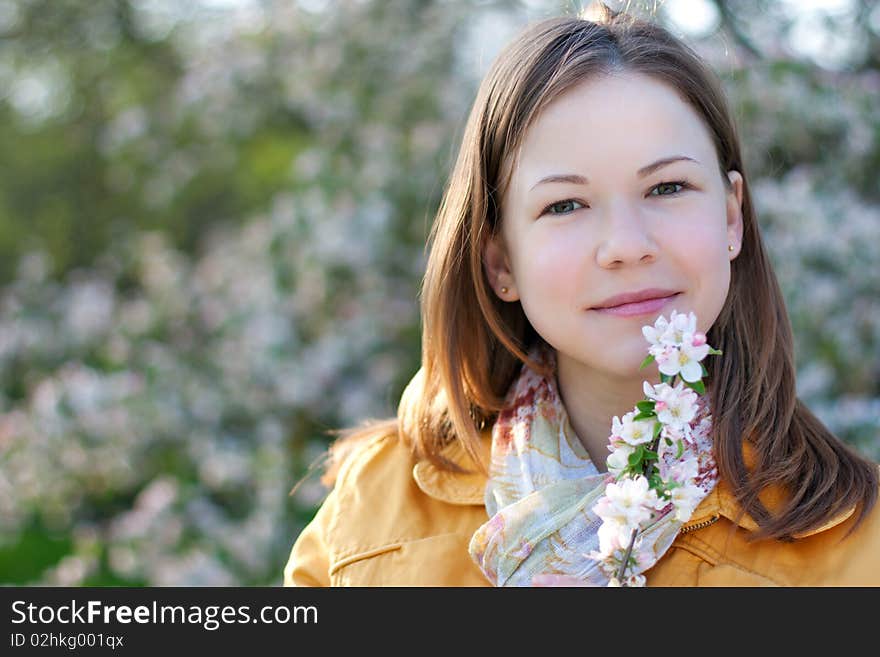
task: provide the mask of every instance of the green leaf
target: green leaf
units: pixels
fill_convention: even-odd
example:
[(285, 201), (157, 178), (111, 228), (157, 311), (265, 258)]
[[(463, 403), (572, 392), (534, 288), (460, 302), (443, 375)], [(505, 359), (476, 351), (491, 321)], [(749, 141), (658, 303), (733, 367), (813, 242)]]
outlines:
[(691, 388), (701, 395), (705, 393), (705, 386), (701, 380), (695, 382), (691, 382), (685, 381), (685, 385)]
[(645, 448), (644, 453), (645, 460), (651, 461), (659, 459), (658, 453)]
[(710, 347), (708, 353), (712, 355), (722, 355), (724, 351), (714, 349)]
[(650, 364), (655, 360), (653, 355), (649, 354), (643, 361), (638, 369), (642, 369)]
[(633, 453), (629, 455), (628, 460), (629, 466), (634, 467), (640, 464), (642, 460), (642, 448), (640, 445)]
[(683, 441), (679, 439), (677, 442), (677, 450), (676, 457), (674, 458), (679, 459), (683, 454), (684, 450), (684, 446)]
[(700, 364), (703, 376), (708, 376), (708, 372), (705, 366), (701, 363)]
[(636, 406), (639, 411), (653, 411), (655, 407), (655, 401), (651, 400), (645, 400), (637, 403)]
[(666, 383), (668, 384), (672, 382), (673, 376), (664, 374), (661, 373), (660, 378), (662, 383)]
[(672, 446), (672, 441), (669, 437), (665, 437), (665, 441), (668, 446)]
[(641, 412), (635, 416), (634, 415), (633, 421), (644, 420), (652, 417), (656, 417), (656, 413), (652, 411), (644, 411), (646, 412)]
[(662, 430), (663, 424), (658, 421), (657, 423), (656, 421), (653, 431), (653, 439), (656, 440)]

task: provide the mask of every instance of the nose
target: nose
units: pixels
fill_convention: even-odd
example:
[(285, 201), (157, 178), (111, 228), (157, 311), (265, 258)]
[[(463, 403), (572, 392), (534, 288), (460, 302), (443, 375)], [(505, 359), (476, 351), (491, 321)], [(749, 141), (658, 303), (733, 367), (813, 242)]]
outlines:
[(621, 203), (618, 207), (610, 208), (601, 223), (602, 234), (597, 252), (597, 262), (601, 267), (610, 268), (653, 261), (657, 257), (658, 247), (652, 234), (652, 230), (645, 218), (636, 209)]

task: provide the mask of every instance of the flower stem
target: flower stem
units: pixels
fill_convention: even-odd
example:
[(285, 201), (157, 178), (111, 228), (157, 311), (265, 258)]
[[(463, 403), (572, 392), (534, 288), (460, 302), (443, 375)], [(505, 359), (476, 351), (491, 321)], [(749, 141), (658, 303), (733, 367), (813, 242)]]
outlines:
[(621, 584), (621, 586), (625, 586), (623, 578), (634, 544), (638, 529), (633, 528), (630, 540), (619, 570), (616, 577)]
[[(633, 549), (635, 540), (638, 532), (638, 528), (633, 528), (629, 543), (620, 567), (617, 574), (617, 578), (621, 586), (625, 586), (623, 578)], [(650, 444), (650, 450), (658, 454), (658, 448), (661, 437), (659, 434)], [(644, 462), (642, 468), (642, 474), (646, 476), (650, 467), (650, 462)], [(674, 386), (677, 375), (674, 375), (668, 385)]]

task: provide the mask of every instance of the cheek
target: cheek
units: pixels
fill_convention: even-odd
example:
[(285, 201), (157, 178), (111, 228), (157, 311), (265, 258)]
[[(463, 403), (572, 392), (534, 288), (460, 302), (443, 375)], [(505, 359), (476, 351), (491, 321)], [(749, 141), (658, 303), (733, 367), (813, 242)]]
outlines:
[(550, 236), (535, 235), (523, 241), (526, 246), (520, 257), (520, 271), (517, 277), (522, 293), (533, 300), (565, 298), (575, 293), (581, 279), (580, 271), (587, 256), (587, 249), (575, 239), (566, 239), (560, 232)]
[(718, 217), (715, 207), (689, 213), (678, 221), (669, 222), (661, 233), (664, 245), (682, 259), (686, 259), (695, 267), (701, 269), (712, 269), (716, 266), (725, 264), (727, 260), (727, 241), (726, 224), (723, 217)]
[(692, 224), (687, 232), (678, 235), (677, 259), (688, 280), (693, 284), (691, 302), (695, 305), (691, 308), (698, 317), (700, 330), (706, 332), (718, 316), (728, 292), (730, 280), (730, 263), (728, 255), (726, 231), (704, 222), (700, 224)]

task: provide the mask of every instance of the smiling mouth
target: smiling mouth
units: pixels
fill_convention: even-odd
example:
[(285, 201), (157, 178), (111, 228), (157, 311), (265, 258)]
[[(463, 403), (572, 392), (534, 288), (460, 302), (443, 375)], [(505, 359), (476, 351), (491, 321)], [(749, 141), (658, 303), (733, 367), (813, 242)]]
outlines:
[(597, 308), (591, 309), (597, 312), (609, 315), (629, 317), (655, 313), (659, 311), (666, 303), (680, 296), (680, 292), (669, 296), (642, 300), (637, 302), (626, 303), (611, 307)]

